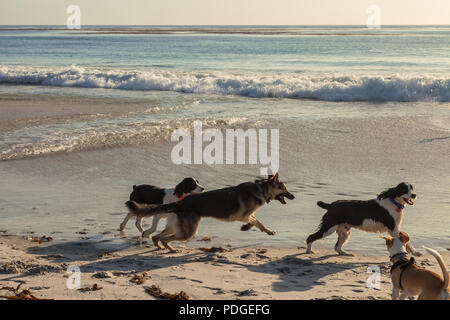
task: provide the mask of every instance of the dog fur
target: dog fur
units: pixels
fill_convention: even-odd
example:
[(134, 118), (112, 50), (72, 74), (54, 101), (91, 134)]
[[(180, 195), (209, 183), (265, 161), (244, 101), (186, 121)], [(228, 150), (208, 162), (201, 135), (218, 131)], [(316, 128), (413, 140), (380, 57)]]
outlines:
[[(406, 204), (413, 205), (416, 195), (413, 190), (413, 186), (405, 182), (403, 182), (398, 185), (385, 191), (378, 195), (377, 199), (364, 201), (356, 200), (340, 200), (329, 204), (319, 201), (316, 205), (327, 210), (323, 216), (317, 232), (310, 235), (307, 239), (307, 253), (312, 253), (312, 243), (329, 235), (336, 231), (338, 235), (338, 239), (334, 250), (341, 255), (352, 255), (344, 251), (342, 247), (349, 238), (351, 233), (351, 229), (354, 228), (369, 232), (387, 232), (393, 236), (398, 236), (403, 218), (404, 206)], [(421, 255), (409, 243), (408, 248), (414, 255)]]
[[(192, 177), (184, 179), (177, 185), (173, 188), (169, 188), (165, 189), (150, 185), (145, 185), (133, 186), (133, 190), (129, 198), (132, 201), (142, 204), (150, 205), (154, 207), (159, 205), (172, 203), (178, 201), (191, 194), (196, 193), (201, 193), (205, 188), (199, 184), (198, 180)], [(122, 232), (125, 228), (127, 223), (131, 217), (136, 216), (136, 227), (143, 236), (142, 221), (143, 217), (138, 215), (131, 211), (129, 212), (121, 224), (119, 228)], [(168, 216), (168, 213), (161, 213), (153, 217), (152, 226), (147, 232), (146, 235), (147, 236), (156, 231), (159, 220)]]
[(413, 297), (417, 296), (419, 300), (448, 300), (450, 296), (449, 293), (449, 275), (446, 265), (441, 256), (436, 250), (424, 247), (426, 251), (435, 257), (443, 273), (443, 277), (436, 273), (418, 266), (413, 262), (408, 263), (407, 254), (405, 247), (410, 240), (408, 235), (404, 232), (400, 231), (399, 236), (394, 238), (382, 237), (385, 241), (393, 264), (393, 269), (391, 269), (391, 277), (393, 286), (392, 297), (393, 300), (401, 299), (402, 300), (408, 297)]
[(182, 241), (190, 240), (196, 235), (201, 217), (210, 217), (225, 221), (241, 221), (247, 223), (241, 227), (242, 232), (248, 230), (254, 226), (270, 235), (274, 235), (276, 233), (269, 229), (260, 222), (254, 215), (259, 208), (272, 200), (277, 200), (285, 204), (284, 197), (294, 200), (294, 197), (287, 189), (284, 183), (279, 180), (278, 173), (266, 179), (257, 180), (253, 182), (247, 182), (231, 187), (194, 194), (179, 201), (174, 203), (151, 208), (145, 205), (141, 205), (129, 200), (126, 204), (130, 211), (139, 216), (152, 216), (165, 212), (169, 212), (174, 214), (169, 215), (167, 227), (159, 234), (152, 237), (153, 242), (160, 250), (159, 240), (167, 250), (168, 248), (172, 253), (177, 251), (168, 244), (173, 240)]

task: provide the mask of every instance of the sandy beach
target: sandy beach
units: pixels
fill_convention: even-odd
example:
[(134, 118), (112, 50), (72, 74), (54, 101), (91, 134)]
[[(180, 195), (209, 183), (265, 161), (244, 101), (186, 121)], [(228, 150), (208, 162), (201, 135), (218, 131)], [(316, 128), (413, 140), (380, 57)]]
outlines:
[[(304, 254), (304, 248), (288, 248), (256, 247), (237, 248), (225, 246), (217, 252), (209, 253), (189, 246), (183, 247), (178, 253), (170, 254), (165, 251), (156, 251), (153, 246), (145, 243), (132, 246), (127, 249), (107, 252), (98, 248), (94, 242), (86, 241), (62, 242), (52, 241), (39, 244), (21, 237), (4, 235), (0, 239), (0, 279), (2, 296), (13, 296), (15, 291), (3, 287), (16, 287), (21, 284), (19, 291), (27, 289), (37, 298), (46, 299), (156, 299), (145, 291), (153, 285), (159, 286), (161, 290), (172, 294), (183, 291), (192, 299), (373, 299), (390, 299), (390, 293), (392, 288), (389, 276), (389, 260), (387, 254), (383, 256), (358, 255), (354, 257), (336, 256), (333, 251), (319, 250), (310, 255)], [(78, 266), (81, 271), (81, 288), (97, 286), (98, 290), (88, 291), (67, 288), (67, 269), (71, 266)], [(380, 290), (367, 288), (366, 283), (369, 276), (368, 267), (380, 268), (381, 274)], [(441, 273), (435, 259), (426, 255), (417, 259), (419, 265)], [(450, 261), (450, 253), (441, 252), (446, 262)], [(144, 282), (131, 281), (135, 275), (139, 275)], [(206, 241), (204, 247), (211, 248)]]

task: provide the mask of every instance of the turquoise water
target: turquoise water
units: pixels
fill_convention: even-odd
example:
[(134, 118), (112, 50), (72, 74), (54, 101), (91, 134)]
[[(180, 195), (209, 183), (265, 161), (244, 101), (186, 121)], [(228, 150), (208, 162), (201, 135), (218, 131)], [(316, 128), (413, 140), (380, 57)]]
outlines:
[[(7, 64), (33, 66), (68, 66), (72, 65), (140, 70), (153, 69), (166, 69), (188, 71), (211, 70), (223, 71), (284, 72), (300, 73), (315, 72), (342, 72), (348, 74), (370, 72), (385, 72), (395, 74), (401, 72), (416, 75), (420, 72), (440, 74), (450, 74), (450, 26), (404, 27), (384, 27), (379, 30), (372, 30), (362, 27), (333, 27), (288, 27), (292, 31), (300, 35), (284, 35), (285, 27), (270, 27), (277, 35), (254, 35), (200, 34), (201, 30), (211, 30), (211, 27), (198, 27), (200, 33), (192, 34), (149, 35), (145, 34), (112, 34), (112, 35), (81, 33), (90, 29), (85, 27), (81, 32), (57, 31), (1, 31), (0, 36), (0, 59), (2, 65)], [(222, 31), (236, 27), (217, 27)], [(112, 28), (118, 30), (128, 30), (123, 26)]]
[[(419, 101), (423, 100), (450, 101), (450, 26), (404, 27), (385, 27), (379, 30), (372, 30), (362, 27), (301, 27), (196, 27), (193, 31), (182, 33), (178, 27), (166, 28), (178, 31), (171, 34), (141, 34), (149, 28), (141, 27), (138, 34), (105, 34), (105, 32), (130, 32), (134, 27), (109, 27), (103, 31), (94, 31), (93, 26), (74, 33), (63, 29), (51, 30), (29, 30), (7, 31), (6, 27), (0, 28), (0, 84), (23, 84), (135, 90), (158, 90), (256, 97), (303, 98), (337, 101)], [(204, 34), (217, 29), (224, 34)], [(271, 35), (258, 33), (267, 29)], [(236, 29), (240, 34), (226, 34)], [(253, 32), (257, 34), (241, 34), (245, 32)]]

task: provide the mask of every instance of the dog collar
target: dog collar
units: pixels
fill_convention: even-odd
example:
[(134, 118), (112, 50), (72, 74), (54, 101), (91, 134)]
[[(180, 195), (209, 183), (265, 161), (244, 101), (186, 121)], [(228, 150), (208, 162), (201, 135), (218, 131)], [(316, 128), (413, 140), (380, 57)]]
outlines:
[(402, 252), (398, 252), (400, 253), (394, 254), (394, 255), (390, 257), (391, 263), (396, 257), (403, 256), (403, 258), (405, 258), (407, 254), (408, 253)]
[(394, 270), (398, 267), (402, 267), (402, 269), (408, 265), (411, 263), (409, 262), (414, 262), (414, 260), (412, 257), (409, 261), (407, 257), (404, 257), (400, 259), (391, 266), (390, 273), (392, 274)]
[(398, 202), (392, 197), (389, 198), (389, 199), (396, 207), (397, 208), (396, 211), (399, 212), (404, 209), (404, 205), (402, 205)]

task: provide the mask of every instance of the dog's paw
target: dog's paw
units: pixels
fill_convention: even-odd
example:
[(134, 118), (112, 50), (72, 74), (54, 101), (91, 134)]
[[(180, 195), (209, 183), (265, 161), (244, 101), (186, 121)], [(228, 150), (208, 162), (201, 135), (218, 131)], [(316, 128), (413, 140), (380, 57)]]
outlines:
[(350, 253), (343, 251), (337, 252), (339, 254), (337, 255), (344, 256), (352, 256), (350, 257), (356, 256), (352, 253)]
[(251, 225), (250, 224), (246, 224), (241, 226), (241, 231), (248, 231), (251, 227)]
[(277, 233), (275, 231), (271, 230), (266, 230), (266, 233), (269, 235), (274, 235)]
[(412, 255), (416, 257), (420, 257), (424, 255), (422, 253), (418, 251), (414, 251), (413, 253), (412, 251)]

